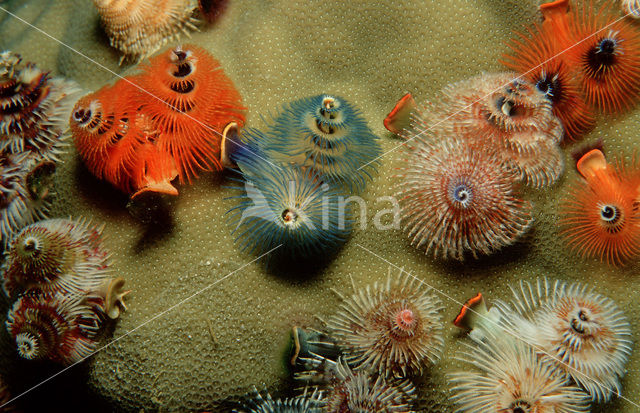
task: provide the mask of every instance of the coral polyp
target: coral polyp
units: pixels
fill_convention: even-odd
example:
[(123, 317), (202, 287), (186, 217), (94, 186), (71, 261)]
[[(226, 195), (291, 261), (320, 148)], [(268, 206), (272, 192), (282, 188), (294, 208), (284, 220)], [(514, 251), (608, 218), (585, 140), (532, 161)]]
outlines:
[(138, 61), (152, 54), (169, 42), (178, 40), (181, 33), (185, 33), (191, 30), (197, 30), (198, 20), (192, 15), (198, 6), (196, 0), (166, 0), (162, 1), (144, 0), (93, 0), (97, 9), (104, 29), (109, 38), (111, 46), (121, 51), (123, 55), (120, 60), (121, 64), (125, 60)]
[(102, 243), (101, 236), (102, 228), (93, 226), (85, 221), (73, 221), (65, 219), (49, 219), (32, 224), (22, 229), (13, 239), (5, 252), (5, 260), (2, 267), (3, 287), (8, 296), (14, 296), (19, 292), (33, 288), (52, 294), (59, 293), (81, 295), (97, 291), (102, 284), (108, 281), (110, 275), (108, 270), (109, 262), (109, 255)]
[(326, 392), (326, 412), (331, 413), (353, 412), (368, 413), (386, 412), (391, 413), (409, 413), (413, 411), (410, 406), (415, 396), (414, 386), (407, 380), (399, 382), (394, 381), (388, 382), (381, 376), (374, 377), (371, 373), (365, 370), (352, 371), (343, 360), (338, 360), (332, 367), (333, 376)]
[(328, 178), (333, 183), (342, 185), (346, 188), (357, 191), (362, 190), (377, 168), (381, 149), (377, 136), (373, 134), (359, 110), (342, 97), (324, 94), (301, 99), (291, 102), (283, 107), (278, 115), (274, 117), (269, 150), (273, 157), (283, 163), (292, 163), (304, 167), (309, 167)]
[(6, 325), (8, 332), (15, 342), (18, 354), (25, 359), (47, 359), (64, 364), (71, 364), (82, 360), (91, 355), (97, 345), (96, 334), (100, 324), (99, 318), (93, 309), (75, 298), (58, 294), (54, 295), (44, 294), (37, 291), (31, 291), (17, 300), (7, 315)]
[(588, 103), (605, 112), (621, 112), (629, 109), (637, 102), (640, 90), (640, 30), (630, 22), (619, 18), (617, 14), (609, 10), (610, 5), (606, 4), (598, 10), (592, 10), (592, 6), (583, 5), (583, 9), (576, 12), (575, 24), (573, 29), (578, 40), (586, 39), (577, 43), (575, 49), (569, 53), (573, 56), (573, 63), (579, 66), (581, 86), (584, 90)]
[(447, 136), (429, 136), (411, 141), (412, 147), (403, 162), (402, 177), (398, 195), (401, 204), (404, 227), (413, 246), (435, 257), (463, 260), (467, 252), (476, 257), (489, 254), (515, 242), (529, 227), (533, 221), (530, 204), (517, 196), (513, 188), (514, 175), (503, 169), (501, 163), (489, 153), (473, 149), (469, 144)]
[(323, 411), (322, 393), (316, 390), (310, 393), (306, 390), (302, 395), (293, 398), (283, 399), (274, 399), (265, 388), (264, 395), (254, 387), (253, 394), (248, 396), (242, 407), (232, 411), (235, 413), (319, 413)]
[(342, 296), (341, 310), (328, 321), (327, 325), (338, 344), (343, 350), (345, 359), (352, 367), (359, 369), (369, 369), (385, 377), (403, 377), (420, 374), (425, 366), (437, 362), (443, 349), (442, 324), (440, 313), (441, 304), (430, 288), (422, 287), (421, 282), (411, 275), (400, 274), (392, 276), (390, 269), (386, 282), (369, 285), (365, 288), (354, 288), (354, 294), (348, 297)]
[(521, 340), (502, 336), (491, 336), (489, 340), (483, 340), (468, 346), (458, 359), (466, 364), (471, 370), (451, 374), (450, 378), (453, 383), (453, 400), (458, 404), (457, 413), (576, 413), (589, 411), (589, 400), (587, 395), (569, 382), (555, 367), (541, 361), (533, 348)]
[[(578, 165), (587, 182), (581, 181), (574, 183), (562, 201), (560, 222), (562, 235), (569, 243), (573, 251), (579, 252), (581, 256), (595, 257), (614, 265), (622, 265), (640, 253), (640, 212), (637, 207), (637, 181), (625, 179), (606, 162), (601, 152), (595, 149), (582, 157)], [(630, 176), (638, 173), (627, 169), (625, 173)]]
[(334, 250), (346, 241), (351, 229), (351, 217), (349, 211), (340, 200), (344, 198), (340, 191), (323, 183), (323, 178), (312, 171), (294, 167), (285, 168), (274, 164), (252, 153), (247, 152), (236, 155), (236, 160), (245, 180), (240, 188), (245, 193), (236, 197), (240, 203), (230, 210), (237, 241), (241, 243), (243, 248), (254, 253), (263, 253), (278, 247), (277, 255), (283, 254), (293, 259), (319, 257)]

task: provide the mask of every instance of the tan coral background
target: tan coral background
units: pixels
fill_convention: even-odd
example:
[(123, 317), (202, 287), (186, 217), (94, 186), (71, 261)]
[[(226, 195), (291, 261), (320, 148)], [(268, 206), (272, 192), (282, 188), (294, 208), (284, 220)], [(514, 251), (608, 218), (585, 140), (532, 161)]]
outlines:
[[(124, 277), (133, 292), (128, 301), (130, 309), (124, 313), (111, 334), (116, 341), (84, 363), (59, 375), (23, 399), (46, 396), (48, 388), (82, 392), (85, 383), (114, 409), (129, 411), (222, 411), (221, 402), (237, 399), (254, 385), (265, 385), (275, 394), (285, 394), (289, 385), (284, 356), (292, 325), (319, 326), (315, 316), (330, 317), (339, 301), (330, 288), (350, 292), (350, 275), (359, 286), (384, 278), (389, 266), (384, 259), (411, 272), (451, 298), (443, 297), (446, 348), (441, 362), (429, 370), (419, 385), (420, 401), (416, 409), (425, 412), (453, 412), (446, 374), (462, 367), (452, 358), (461, 350), (464, 337), (450, 324), (462, 301), (481, 290), (489, 298), (509, 298), (508, 285), (542, 276), (587, 282), (623, 307), (632, 326), (634, 343), (639, 338), (638, 263), (619, 270), (574, 256), (557, 236), (557, 201), (577, 175), (569, 162), (565, 176), (555, 187), (526, 194), (535, 203), (536, 225), (523, 242), (488, 259), (457, 264), (438, 263), (411, 248), (401, 232), (379, 231), (369, 224), (365, 230), (358, 229), (332, 263), (314, 275), (312, 269), (301, 268), (286, 276), (275, 274), (237, 250), (225, 212), (234, 204), (228, 176), (203, 175), (191, 186), (179, 186), (180, 196), (165, 203), (153, 214), (161, 218), (145, 226), (126, 211), (126, 198), (88, 175), (72, 150), (58, 172), (54, 216), (85, 216), (106, 224), (107, 243), (113, 252), (115, 272)], [(248, 107), (248, 125), (261, 127), (260, 115), (275, 111), (280, 104), (299, 97), (326, 92), (342, 95), (361, 108), (373, 131), (380, 136), (385, 152), (399, 144), (383, 127), (382, 120), (398, 98), (410, 90), (419, 101), (433, 98), (444, 85), (482, 72), (502, 70), (497, 60), (513, 30), (538, 20), (537, 1), (496, 0), (396, 1), (283, 0), (277, 1), (232, 1), (219, 22), (192, 35), (191, 41), (204, 47), (220, 60), (227, 74), (234, 80)], [(0, 4), (69, 47), (64, 46), (0, 10), (0, 47), (21, 53), (25, 59), (79, 82), (88, 92), (114, 80), (114, 74), (128, 69), (117, 67), (118, 56), (100, 30), (98, 18), (90, 0), (8, 0)], [(630, 153), (639, 143), (640, 110), (622, 117), (601, 119), (598, 128), (584, 140), (603, 139), (609, 154)], [(3, 328), (3, 368), (18, 376), (13, 380), (15, 393), (61, 369), (57, 367), (16, 361), (10, 348)], [(390, 204), (375, 199), (394, 193), (394, 174), (398, 165), (397, 152), (384, 156), (377, 178), (367, 189), (368, 220)], [(623, 382), (624, 396), (640, 404), (640, 358), (634, 350)], [(618, 399), (593, 411), (620, 412), (637, 411), (637, 405)], [(378, 254), (381, 259), (360, 248), (359, 244)]]

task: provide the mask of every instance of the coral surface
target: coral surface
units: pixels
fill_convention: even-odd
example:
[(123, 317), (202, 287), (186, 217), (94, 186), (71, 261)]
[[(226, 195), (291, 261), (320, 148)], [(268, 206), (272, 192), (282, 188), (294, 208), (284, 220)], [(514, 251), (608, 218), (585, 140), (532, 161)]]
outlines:
[[(579, 178), (565, 149), (566, 172), (553, 187), (528, 191), (523, 195), (534, 204), (534, 225), (523, 241), (488, 258), (443, 264), (415, 250), (399, 230), (378, 230), (373, 217), (393, 206), (384, 197), (393, 195), (398, 166), (393, 153), (381, 158), (378, 174), (363, 193), (367, 209), (367, 230), (357, 225), (352, 237), (330, 265), (316, 273), (303, 267), (292, 276), (275, 275), (234, 244), (224, 213), (234, 204), (228, 177), (204, 174), (190, 186), (179, 186), (180, 196), (153, 210), (155, 216), (142, 223), (126, 211), (126, 197), (90, 176), (75, 152), (71, 151), (57, 171), (52, 217), (84, 216), (105, 224), (106, 243), (114, 258), (113, 272), (123, 276), (132, 292), (111, 337), (118, 340), (84, 362), (22, 397), (24, 405), (35, 404), (46, 394), (54, 401), (72, 393), (80, 397), (86, 384), (110, 405), (105, 411), (224, 411), (219, 404), (229, 399), (237, 400), (263, 382), (275, 397), (285, 396), (287, 372), (285, 352), (292, 325), (319, 328), (314, 314), (326, 318), (333, 314), (340, 300), (329, 288), (346, 291), (350, 275), (359, 286), (382, 280), (389, 264), (403, 267), (442, 293), (443, 319), (453, 320), (464, 300), (481, 290), (487, 297), (505, 299), (511, 296), (508, 285), (542, 276), (587, 283), (615, 298), (620, 308), (627, 308), (633, 341), (638, 342), (640, 326), (637, 295), (638, 277), (637, 264), (618, 269), (574, 255), (559, 237), (557, 202), (569, 183)], [(540, 20), (538, 1), (456, 0), (437, 2), (406, 0), (389, 2), (272, 0), (268, 1), (232, 1), (216, 23), (192, 34), (189, 42), (204, 47), (217, 58), (244, 98), (248, 126), (261, 127), (260, 115), (285, 102), (319, 93), (336, 93), (358, 106), (386, 153), (403, 143), (385, 130), (381, 121), (408, 90), (420, 102), (433, 99), (445, 85), (479, 74), (504, 70), (498, 60), (513, 32)], [(92, 3), (86, 0), (4, 0), (0, 6), (71, 47), (61, 45), (0, 9), (0, 49), (11, 49), (56, 75), (74, 79), (86, 90), (96, 90), (131, 68), (118, 66), (119, 54), (109, 46)], [(444, 327), (444, 355), (417, 387), (415, 410), (428, 413), (454, 411), (447, 373), (465, 368), (454, 356), (465, 347), (453, 324)], [(622, 116), (599, 117), (597, 127), (582, 139), (586, 144), (601, 138), (610, 153), (630, 154), (638, 145), (639, 109)], [(12, 395), (60, 371), (29, 363), (17, 363), (6, 332), (0, 332), (0, 373), (10, 377)], [(633, 349), (622, 384), (623, 395), (635, 403), (640, 392), (640, 354)], [(632, 411), (637, 407), (620, 398), (592, 410), (614, 413)]]

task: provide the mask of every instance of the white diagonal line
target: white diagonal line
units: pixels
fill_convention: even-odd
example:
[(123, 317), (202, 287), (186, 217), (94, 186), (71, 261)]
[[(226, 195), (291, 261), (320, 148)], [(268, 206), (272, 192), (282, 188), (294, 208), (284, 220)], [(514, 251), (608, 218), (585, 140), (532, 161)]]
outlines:
[[(423, 130), (389, 150), (361, 166), (358, 170), (366, 167), (370, 164), (377, 161), (392, 152), (403, 146), (433, 129), (435, 127), (447, 121), (461, 112), (471, 107), (475, 104), (510, 84), (511, 83), (505, 83), (489, 93), (448, 116), (438, 121), (431, 126)], [(632, 13), (627, 13), (627, 14), (612, 22), (588, 36), (563, 50), (536, 66), (514, 78), (511, 82), (520, 79), (561, 55), (572, 49), (625, 18), (632, 15)]]
[(232, 275), (269, 254), (281, 246), (283, 244), (280, 244), (256, 258), (210, 284), (193, 294), (187, 297), (163, 311), (155, 315), (136, 327), (106, 344), (80, 360), (68, 366), (44, 380), (24, 391), (0, 406), (0, 410), (14, 401), (51, 380), (96, 354), (141, 328), (142, 327), (159, 318), (217, 284), (223, 281)]
[[(637, 407), (640, 408), (640, 404), (637, 403), (627, 398), (618, 392), (613, 387), (605, 385), (594, 379), (588, 375), (578, 370), (556, 357), (552, 355), (535, 345), (522, 338), (509, 329), (505, 328), (492, 319), (484, 315), (479, 313), (469, 306), (466, 310), (471, 312), (485, 321), (501, 329), (506, 333), (528, 345), (537, 351), (544, 354), (560, 364), (588, 379), (610, 390), (620, 398)], [(446, 293), (440, 290), (435, 288), (427, 283), (389, 261), (358, 243), (356, 243), (357, 246), (383, 261), (389, 265), (397, 269), (402, 273), (404, 273), (438, 293), (462, 307), (465, 304), (460, 302)]]

